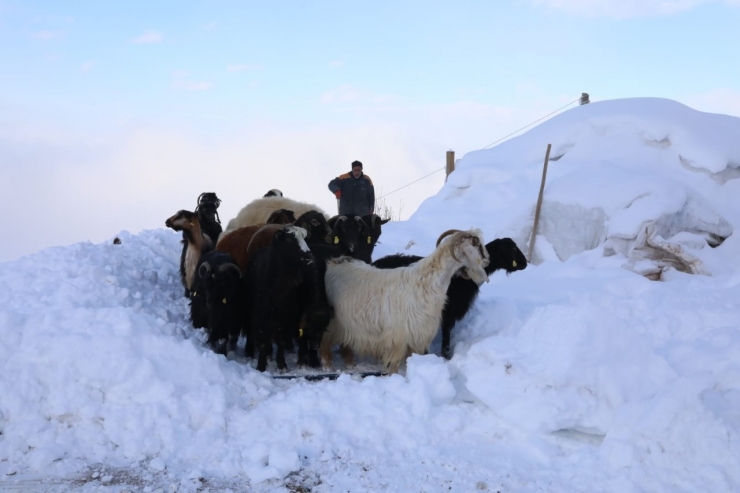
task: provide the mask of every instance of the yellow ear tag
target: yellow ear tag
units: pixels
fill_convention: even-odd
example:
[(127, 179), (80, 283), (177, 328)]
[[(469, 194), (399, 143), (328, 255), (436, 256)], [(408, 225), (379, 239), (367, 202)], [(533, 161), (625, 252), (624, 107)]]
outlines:
[(371, 238), (369, 235), (367, 238), (367, 244), (371, 244)]
[(517, 262), (514, 260), (512, 263), (513, 267), (517, 267)]
[(303, 329), (301, 328), (299, 328), (299, 338), (302, 338), (303, 336)]
[(222, 302), (223, 304), (227, 304), (227, 299), (225, 298), (223, 298)]
[(197, 296), (197, 292), (193, 292), (193, 295), (194, 297)]
[(338, 236), (335, 236), (334, 239), (334, 244), (338, 244), (339, 243), (339, 239)]

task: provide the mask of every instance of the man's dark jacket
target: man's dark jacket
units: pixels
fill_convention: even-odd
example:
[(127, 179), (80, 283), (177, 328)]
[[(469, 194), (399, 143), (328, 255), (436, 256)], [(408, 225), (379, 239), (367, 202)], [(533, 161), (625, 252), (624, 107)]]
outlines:
[(358, 215), (360, 216), (373, 213), (375, 200), (374, 187), (372, 181), (368, 175), (361, 174), (359, 178), (354, 178), (351, 172), (343, 174), (329, 182), (328, 187), (333, 194), (341, 190), (341, 196), (339, 200), (339, 215)]

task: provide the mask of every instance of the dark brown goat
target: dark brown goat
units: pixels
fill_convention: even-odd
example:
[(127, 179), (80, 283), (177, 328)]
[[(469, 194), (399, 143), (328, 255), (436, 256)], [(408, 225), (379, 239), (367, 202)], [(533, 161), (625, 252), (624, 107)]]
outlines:
[(193, 286), (195, 277), (195, 271), (201, 257), (204, 253), (213, 250), (213, 244), (210, 238), (203, 234), (201, 227), (199, 218), (197, 213), (184, 210), (180, 210), (174, 215), (166, 220), (165, 226), (176, 231), (181, 231), (183, 235), (184, 252), (181, 256), (180, 267), (181, 280), (185, 289), (185, 296), (188, 297)]
[(275, 229), (280, 229), (283, 225), (295, 223), (295, 218), (292, 211), (285, 209), (278, 209), (271, 214), (267, 224), (259, 224), (242, 227), (228, 232), (222, 235), (216, 247), (217, 250), (230, 254), (234, 259), (242, 272), (245, 270), (249, 260), (256, 249), (257, 245), (250, 251), (249, 246), (255, 234), (262, 228), (266, 226), (271, 226)]

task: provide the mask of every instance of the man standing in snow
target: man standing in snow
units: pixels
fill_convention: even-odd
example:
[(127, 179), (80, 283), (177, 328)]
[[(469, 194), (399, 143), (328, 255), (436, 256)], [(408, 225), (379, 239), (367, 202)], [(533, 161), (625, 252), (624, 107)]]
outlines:
[(334, 193), (339, 201), (339, 215), (353, 215), (361, 216), (373, 213), (375, 201), (374, 187), (371, 178), (363, 173), (363, 164), (359, 161), (352, 161), (352, 172), (343, 174), (329, 182), (328, 187), (331, 192)]

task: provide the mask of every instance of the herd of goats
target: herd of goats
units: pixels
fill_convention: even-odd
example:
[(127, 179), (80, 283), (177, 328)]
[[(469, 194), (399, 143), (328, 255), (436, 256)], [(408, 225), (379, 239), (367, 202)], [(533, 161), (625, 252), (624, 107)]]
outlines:
[(183, 234), (180, 274), (190, 305), (190, 316), (194, 328), (205, 328), (211, 348), (221, 355), (235, 349), (240, 335), (246, 336), (245, 356), (252, 357), (258, 352), (257, 369), (264, 372), (275, 345), (277, 370), (286, 371), (285, 350), (292, 351), (297, 343), (298, 365), (331, 368), (333, 346), (339, 345), (347, 367), (351, 367), (355, 353), (379, 358), (387, 371), (395, 374), (410, 353), (425, 354), (441, 325), (443, 357), (451, 358), (450, 329), (470, 310), (481, 286), (496, 269), (510, 273), (527, 267), (526, 258), (511, 238), (497, 239), (485, 244), (480, 230), (448, 230), (440, 236), (435, 250), (426, 257), (397, 254), (372, 261), (372, 253), (386, 221), (376, 215), (328, 217), (318, 206), (284, 198), (279, 190), (272, 190), (263, 197), (248, 203), (223, 231), (217, 211), (220, 201), (215, 193), (202, 193), (194, 212), (181, 210), (165, 221), (166, 226)]

